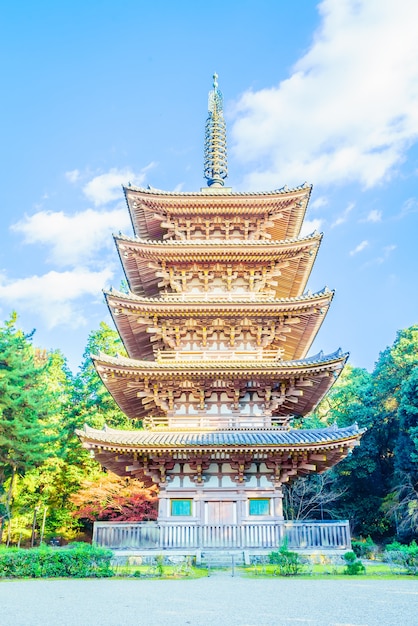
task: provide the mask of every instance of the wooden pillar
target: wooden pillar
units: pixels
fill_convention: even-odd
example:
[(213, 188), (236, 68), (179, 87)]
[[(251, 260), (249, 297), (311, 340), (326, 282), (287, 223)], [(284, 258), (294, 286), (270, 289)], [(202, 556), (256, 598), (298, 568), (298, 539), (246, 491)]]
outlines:
[(202, 525), (204, 522), (204, 495), (202, 490), (198, 490), (194, 499), (194, 515), (197, 519), (197, 521), (198, 525)]
[(281, 485), (275, 488), (273, 496), (273, 514), (276, 519), (284, 520), (283, 511), (283, 490)]
[(158, 520), (165, 519), (169, 516), (169, 499), (165, 490), (160, 487), (160, 491), (158, 497)]

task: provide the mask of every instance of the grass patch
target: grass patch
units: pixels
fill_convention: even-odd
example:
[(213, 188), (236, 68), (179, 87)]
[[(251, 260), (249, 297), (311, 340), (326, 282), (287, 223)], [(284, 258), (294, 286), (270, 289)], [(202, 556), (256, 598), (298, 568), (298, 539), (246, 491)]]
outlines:
[(192, 579), (204, 577), (207, 577), (207, 569), (191, 566), (186, 569), (180, 569), (176, 566), (170, 565), (164, 565), (161, 571), (151, 566), (146, 565), (142, 566), (122, 565), (112, 567), (114, 577), (121, 578), (130, 578), (153, 579), (157, 578), (165, 580), (169, 579), (173, 580), (178, 579)]
[(170, 579), (187, 579), (199, 578), (207, 576), (207, 570), (194, 566), (194, 559), (190, 557), (171, 558), (160, 555), (156, 557), (129, 557), (127, 563), (119, 564), (112, 564), (112, 570), (115, 577), (122, 578), (138, 578), (147, 579), (151, 578)]
[[(306, 566), (305, 571), (298, 574), (298, 578), (309, 579), (347, 579), (347, 573), (345, 573), (346, 565), (344, 562), (338, 563), (311, 563)], [(411, 578), (404, 574), (395, 573), (391, 567), (387, 564), (382, 562), (373, 562), (373, 564), (365, 564), (365, 572), (361, 574), (351, 575), (350, 578), (386, 579), (404, 579)], [(277, 567), (273, 564), (257, 564), (241, 568), (237, 568), (243, 576), (254, 578), (263, 578), (280, 577)]]

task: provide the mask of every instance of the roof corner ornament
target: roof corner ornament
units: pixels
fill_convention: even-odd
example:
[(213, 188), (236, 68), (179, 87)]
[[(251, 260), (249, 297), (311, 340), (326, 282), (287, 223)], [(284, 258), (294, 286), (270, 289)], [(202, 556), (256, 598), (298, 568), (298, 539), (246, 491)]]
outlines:
[(224, 186), (224, 180), (227, 176), (227, 155), (226, 132), (226, 126), (223, 114), (223, 98), (222, 93), (218, 87), (218, 76), (215, 72), (213, 76), (213, 89), (209, 92), (208, 103), (208, 115), (205, 128), (204, 169), (204, 175), (208, 182), (208, 186), (220, 187)]

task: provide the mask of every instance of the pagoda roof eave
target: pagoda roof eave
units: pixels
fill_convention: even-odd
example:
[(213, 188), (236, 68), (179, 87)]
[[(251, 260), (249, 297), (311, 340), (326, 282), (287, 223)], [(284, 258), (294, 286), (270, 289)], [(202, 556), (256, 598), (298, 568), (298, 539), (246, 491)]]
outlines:
[(167, 321), (181, 319), (186, 320), (199, 319), (209, 323), (219, 317), (230, 320), (245, 318), (254, 320), (254, 323), (260, 323), (260, 316), (266, 324), (274, 322), (280, 324), (282, 320), (290, 320), (291, 332), (283, 343), (278, 332), (278, 339), (273, 339), (270, 349), (283, 348), (283, 358), (287, 360), (304, 358), (309, 350), (316, 335), (327, 314), (334, 292), (326, 288), (315, 294), (308, 294), (295, 298), (278, 299), (268, 298), (264, 301), (213, 301), (195, 300), (191, 302), (181, 298), (149, 298), (113, 291), (109, 291), (104, 294), (110, 313), (129, 356), (136, 359), (152, 359), (157, 349), (165, 349), (164, 341), (155, 337), (151, 340), (149, 329), (155, 322), (155, 315), (159, 319)]
[(157, 239), (149, 239), (136, 236), (130, 236), (123, 234), (113, 234), (117, 247), (119, 243), (129, 245), (130, 243), (135, 250), (138, 248), (145, 249), (149, 248), (158, 250), (159, 255), (163, 251), (171, 251), (178, 250), (186, 252), (195, 249), (201, 254), (208, 250), (212, 255), (215, 250), (225, 250), (225, 248), (235, 249), (240, 249), (244, 248), (247, 253), (251, 248), (264, 250), (269, 252), (278, 248), (282, 248), (305, 245), (313, 241), (317, 242), (322, 240), (324, 234), (314, 230), (312, 233), (303, 237), (295, 237), (279, 240), (249, 239), (243, 241), (242, 239), (223, 239), (219, 238), (209, 239), (196, 239), (184, 240), (170, 239), (162, 241)]
[[(274, 411), (274, 416), (285, 417), (291, 414), (306, 415), (314, 408), (331, 387), (340, 374), (348, 356), (338, 351), (326, 357), (321, 353), (298, 361), (284, 362), (271, 359), (263, 361), (219, 361), (213, 360), (165, 361), (161, 363), (153, 361), (140, 361), (124, 357), (92, 356), (93, 362), (100, 377), (122, 411), (131, 419), (142, 419), (148, 416), (165, 414), (166, 409), (161, 409), (159, 400), (154, 394), (154, 390), (165, 390), (171, 388), (182, 389), (184, 383), (188, 389), (193, 384), (203, 389), (217, 387), (219, 379), (240, 389), (240, 393), (245, 394), (248, 382), (257, 380), (260, 388), (271, 387), (278, 389), (284, 384), (284, 388), (288, 390), (286, 397)], [(304, 391), (296, 393), (297, 398), (293, 398), (295, 390), (300, 388)], [(292, 398), (288, 402), (287, 395)]]
[(280, 217), (280, 222), (267, 228), (266, 232), (275, 239), (279, 232), (280, 236), (291, 237), (299, 235), (313, 187), (305, 183), (290, 190), (286, 187), (268, 192), (233, 192), (231, 188), (203, 188), (198, 192), (168, 192), (153, 188), (123, 187), (133, 227), (135, 233), (140, 236), (161, 239), (167, 234), (167, 225), (162, 223), (170, 216), (187, 216), (191, 218), (197, 218), (205, 215), (260, 216)]
[(364, 431), (355, 424), (349, 427), (339, 428), (334, 427), (321, 429), (269, 429), (230, 431), (215, 430), (209, 431), (179, 431), (174, 429), (161, 431), (140, 430), (124, 431), (113, 429), (107, 427), (103, 430), (98, 430), (85, 425), (83, 430), (77, 430), (76, 433), (84, 443), (90, 446), (113, 450), (138, 451), (142, 449), (150, 452), (163, 450), (197, 452), (223, 450), (227, 447), (231, 452), (240, 450), (253, 451), (263, 450), (270, 452), (313, 449), (331, 449), (345, 444), (354, 443), (359, 440)]
[(159, 279), (155, 274), (164, 262), (169, 264), (178, 263), (187, 264), (203, 263), (216, 264), (237, 263), (235, 264), (251, 263), (261, 266), (266, 263), (277, 263), (284, 262), (290, 266), (282, 271), (287, 280), (281, 282), (281, 290), (286, 285), (285, 292), (277, 294), (283, 297), (296, 297), (304, 290), (315, 260), (323, 234), (316, 232), (307, 237), (281, 241), (266, 242), (258, 240), (244, 243), (240, 240), (194, 241), (150, 241), (115, 235), (115, 240), (121, 262), (131, 290), (135, 293), (153, 297), (159, 294)]
[(156, 362), (133, 359), (119, 355), (114, 357), (103, 354), (90, 355), (97, 368), (98, 367), (142, 373), (150, 372), (164, 376), (164, 373), (193, 374), (206, 377), (211, 376), (215, 377), (221, 374), (234, 372), (234, 377), (241, 375), (264, 373), (286, 375), (292, 376), (296, 373), (301, 374), (311, 371), (319, 371), (327, 369), (332, 369), (337, 366), (342, 368), (348, 358), (349, 353), (344, 353), (340, 349), (328, 355), (324, 355), (322, 351), (315, 355), (302, 359), (290, 361), (271, 360), (261, 361), (255, 356), (254, 362), (248, 359), (244, 360), (192, 360)]
[(125, 293), (113, 288), (103, 291), (107, 303), (112, 302), (135, 309), (155, 311), (166, 311), (171, 309), (179, 315), (188, 316), (192, 314), (200, 314), (213, 311), (217, 313), (221, 308), (225, 315), (233, 313), (237, 310), (248, 310), (257, 312), (261, 311), (275, 315), (278, 310), (295, 311), (308, 306), (331, 301), (336, 293), (325, 286), (322, 290), (314, 293), (310, 292), (294, 297), (280, 298), (273, 296), (264, 296), (257, 299), (246, 299), (242, 297), (238, 299), (212, 298), (205, 298), (203, 294), (201, 298), (195, 296), (191, 297), (176, 294), (164, 295), (164, 297), (148, 297), (131, 292)]
[(300, 191), (310, 191), (313, 186), (305, 182), (302, 184), (289, 189), (287, 186), (273, 190), (267, 191), (254, 191), (246, 192), (234, 191), (229, 187), (219, 187), (215, 189), (210, 187), (203, 188), (199, 191), (188, 192), (178, 191), (169, 191), (163, 190), (149, 186), (146, 188), (132, 185), (126, 186), (122, 186), (125, 195), (130, 191), (134, 192), (139, 195), (168, 197), (189, 198), (201, 197), (206, 199), (213, 196), (242, 197), (281, 197), (285, 195), (290, 195)]
[[(209, 458), (216, 462), (220, 459), (227, 463), (232, 459), (236, 460), (237, 455), (252, 455), (254, 461), (263, 461), (274, 464), (275, 472), (279, 471), (280, 481), (290, 483), (298, 477), (311, 473), (322, 473), (346, 457), (359, 444), (363, 431), (355, 425), (344, 428), (329, 428), (314, 430), (274, 430), (268, 429), (245, 431), (202, 431), (182, 432), (170, 430), (160, 431), (119, 431), (108, 429), (100, 431), (85, 426), (84, 430), (76, 430), (84, 448), (90, 450), (101, 464), (120, 476), (149, 476), (147, 468), (156, 460), (159, 468), (167, 463), (169, 468), (179, 461), (185, 462), (190, 459)], [(154, 474), (152, 479), (157, 483), (165, 480), (165, 474)]]

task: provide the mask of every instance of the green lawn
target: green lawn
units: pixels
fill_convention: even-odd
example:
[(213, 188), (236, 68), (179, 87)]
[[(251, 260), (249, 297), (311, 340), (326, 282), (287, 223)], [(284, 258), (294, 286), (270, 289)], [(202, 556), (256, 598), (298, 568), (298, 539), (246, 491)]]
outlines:
[[(321, 564), (306, 565), (302, 571), (297, 576), (301, 578), (314, 578), (318, 579), (343, 578), (362, 578), (377, 579), (386, 578), (390, 579), (409, 578), (411, 576), (404, 573), (398, 573), (388, 565), (382, 562), (374, 562), (370, 564), (365, 563), (366, 571), (364, 574), (360, 574), (356, 576), (349, 576), (344, 573), (345, 565)], [(253, 577), (264, 577), (269, 578), (279, 575), (276, 565), (267, 564), (263, 565), (249, 566), (245, 568), (239, 568), (242, 575)]]

